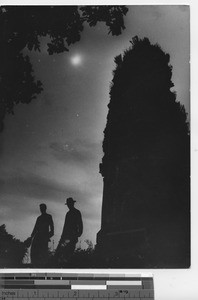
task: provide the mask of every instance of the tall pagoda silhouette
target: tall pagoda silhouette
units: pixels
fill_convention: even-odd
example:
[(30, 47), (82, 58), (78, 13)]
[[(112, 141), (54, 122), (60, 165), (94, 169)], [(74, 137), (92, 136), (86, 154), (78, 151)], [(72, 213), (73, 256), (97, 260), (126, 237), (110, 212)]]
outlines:
[(110, 89), (110, 101), (106, 127), (104, 131), (103, 149), (104, 153), (100, 169), (104, 182), (101, 228), (97, 235), (97, 248), (101, 256), (110, 262), (109, 267), (172, 267), (189, 267), (190, 261), (190, 143), (187, 117), (184, 107), (176, 99), (176, 93), (172, 91), (173, 85), (171, 80), (172, 74), (172, 68), (169, 62), (170, 56), (162, 51), (159, 45), (152, 45), (147, 38), (141, 39), (134, 37), (131, 42), (132, 46), (121, 55), (115, 57), (116, 68), (113, 72), (113, 78)]

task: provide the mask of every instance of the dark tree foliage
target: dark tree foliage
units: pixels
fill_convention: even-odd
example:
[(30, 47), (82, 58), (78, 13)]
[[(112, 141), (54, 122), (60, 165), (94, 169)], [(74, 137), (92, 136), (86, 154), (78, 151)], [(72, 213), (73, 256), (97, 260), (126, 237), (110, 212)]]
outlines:
[(21, 265), (23, 261), (24, 256), (27, 254), (27, 249), (23, 242), (22, 242), (14, 237), (6, 231), (6, 229), (5, 225), (1, 225), (0, 228), (0, 268), (3, 267), (16, 267)]
[(99, 22), (104, 21), (111, 35), (119, 35), (125, 29), (123, 16), (127, 14), (128, 9), (124, 6), (31, 6), (1, 6), (0, 9), (0, 74), (0, 87), (1, 91), (0, 106), (0, 130), (2, 129), (4, 117), (6, 113), (13, 113), (15, 104), (22, 103), (28, 103), (42, 91), (42, 83), (34, 78), (32, 66), (28, 57), (23, 55), (22, 50), (26, 47), (31, 51), (40, 51), (40, 38), (47, 36), (49, 39), (47, 52), (51, 55), (55, 53), (60, 53), (64, 51), (69, 51), (69, 46), (74, 43), (80, 40), (81, 34), (83, 30), (85, 21), (90, 26), (94, 26)]
[[(147, 38), (141, 40), (135, 36), (131, 42), (132, 46), (129, 50), (125, 51), (123, 56), (121, 55), (115, 57), (116, 68), (113, 73), (114, 76), (111, 84), (109, 110), (107, 125), (105, 130), (105, 134), (103, 148), (105, 154), (104, 162), (107, 156), (113, 159), (120, 156), (125, 157), (136, 155), (140, 155), (141, 152), (145, 152), (145, 143), (151, 144), (157, 138), (161, 138), (165, 135), (177, 135), (188, 136), (188, 128), (187, 117), (184, 106), (176, 101), (176, 94), (169, 89), (174, 86), (171, 80), (172, 74), (172, 67), (169, 63), (169, 54), (165, 54), (158, 44), (152, 46)], [(130, 139), (134, 142), (129, 144)], [(127, 148), (124, 143), (128, 144)]]
[[(176, 93), (170, 90), (174, 86), (171, 80), (172, 72), (172, 67), (169, 62), (170, 58), (158, 45), (152, 45), (147, 38), (141, 39), (134, 37), (131, 42), (132, 46), (122, 54), (115, 58), (116, 67), (113, 73), (113, 79), (111, 84), (109, 109), (104, 136), (103, 146), (104, 156), (99, 170), (104, 178), (103, 204), (102, 213), (102, 229), (100, 234), (107, 232), (143, 228), (148, 234), (150, 245), (156, 265), (164, 267), (185, 266), (189, 264), (189, 228), (190, 196), (189, 192), (190, 184), (190, 154), (189, 129), (185, 109), (183, 105), (176, 101)], [(130, 243), (125, 239), (128, 246)]]

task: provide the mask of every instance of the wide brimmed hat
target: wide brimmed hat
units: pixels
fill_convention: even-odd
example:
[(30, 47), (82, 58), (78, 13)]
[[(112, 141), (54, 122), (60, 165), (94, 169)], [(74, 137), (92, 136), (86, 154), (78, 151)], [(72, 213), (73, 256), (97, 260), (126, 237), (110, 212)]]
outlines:
[(73, 203), (77, 202), (71, 197), (70, 197), (66, 199), (65, 205), (72, 203)]

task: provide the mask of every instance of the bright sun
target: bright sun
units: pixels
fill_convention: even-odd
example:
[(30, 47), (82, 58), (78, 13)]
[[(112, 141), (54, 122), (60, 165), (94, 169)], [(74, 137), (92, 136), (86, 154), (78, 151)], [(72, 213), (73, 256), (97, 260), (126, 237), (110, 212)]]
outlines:
[(72, 65), (75, 66), (80, 66), (82, 63), (82, 56), (80, 54), (76, 54), (74, 55), (70, 58), (70, 60)]

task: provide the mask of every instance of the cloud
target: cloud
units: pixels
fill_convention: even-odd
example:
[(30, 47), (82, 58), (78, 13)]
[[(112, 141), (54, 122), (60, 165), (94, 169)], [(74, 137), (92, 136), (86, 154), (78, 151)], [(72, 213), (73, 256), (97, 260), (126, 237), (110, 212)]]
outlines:
[(146, 14), (149, 19), (150, 17), (154, 19), (156, 20), (154, 21), (157, 21), (162, 17), (164, 13), (163, 10), (163, 6), (161, 10), (161, 6), (157, 5), (141, 5), (143, 6), (139, 6), (137, 7), (136, 5), (136, 7), (140, 13), (140, 17), (142, 14), (142, 12)]
[(91, 143), (87, 141), (77, 139), (79, 140), (76, 140), (72, 143), (68, 141), (68, 142), (63, 143), (57, 142), (52, 142), (50, 145), (50, 149), (52, 149), (52, 153), (56, 159), (64, 163), (71, 162), (71, 161), (84, 164), (85, 163), (90, 163), (94, 161), (98, 156), (102, 155), (101, 151), (102, 147), (101, 143)]
[(68, 196), (72, 195), (75, 197), (80, 194), (82, 199), (86, 199), (88, 195), (88, 191), (82, 191), (79, 186), (64, 185), (57, 182), (56, 181), (42, 176), (24, 172), (25, 173), (11, 175), (10, 177), (0, 178), (0, 189), (1, 205), (9, 194), (11, 203), (7, 203), (8, 206), (12, 204), (15, 198), (21, 196), (21, 203), (24, 203), (26, 198), (38, 199), (42, 201), (47, 201), (45, 200), (54, 201), (62, 201)]
[[(36, 160), (34, 161), (35, 165), (36, 165), (40, 167), (44, 167), (42, 166), (46, 167), (44, 166), (49, 166), (49, 163), (43, 160)], [(42, 148), (41, 146), (40, 149)]]

